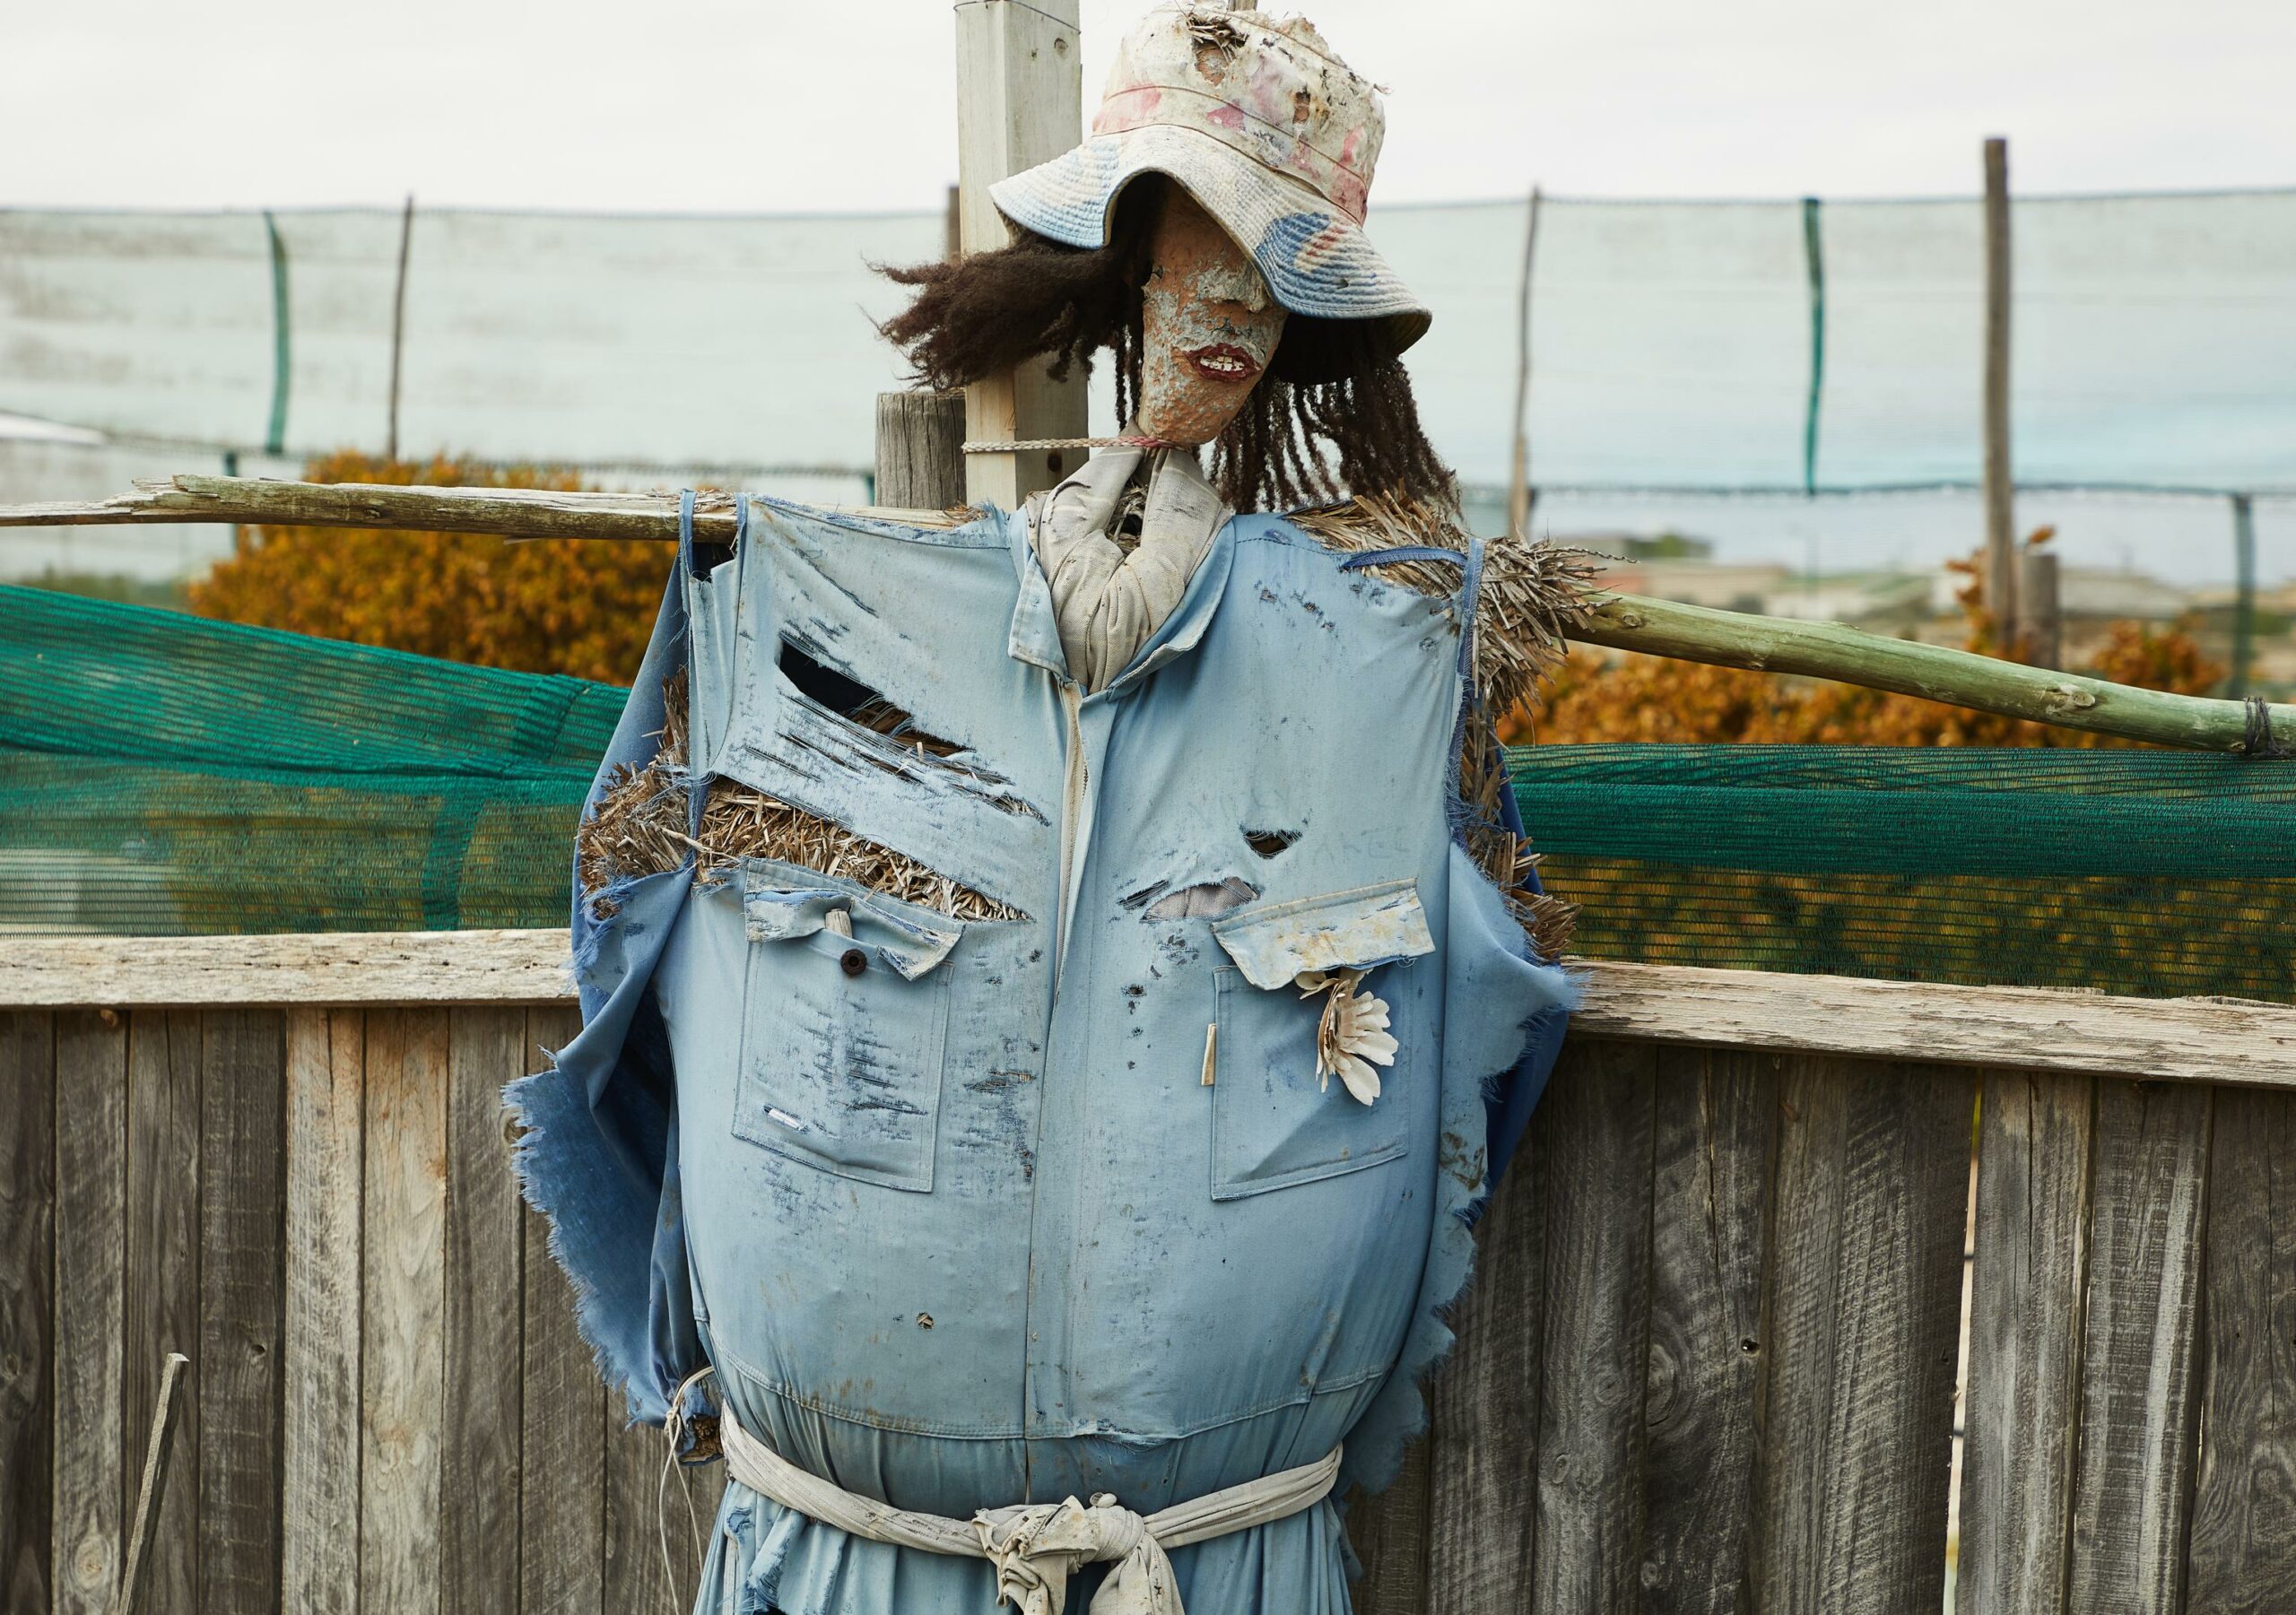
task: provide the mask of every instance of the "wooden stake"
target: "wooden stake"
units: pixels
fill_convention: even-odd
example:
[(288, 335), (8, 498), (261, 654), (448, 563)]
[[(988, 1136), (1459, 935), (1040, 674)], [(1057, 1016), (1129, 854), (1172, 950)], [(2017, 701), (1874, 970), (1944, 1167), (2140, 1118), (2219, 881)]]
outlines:
[(2053, 551), (2040, 546), (2028, 546), (2022, 551), (2019, 592), (2020, 618), (2024, 647), (2024, 660), (2037, 667), (2056, 668), (2062, 666), (2063, 654), (2060, 590), (2060, 557)]
[(148, 1549), (166, 1483), (176, 1416), (176, 1393), (182, 1371), (189, 1360), (182, 1353), (170, 1352), (165, 1356), (137, 1499), (120, 1580), (111, 1609), (113, 1615), (131, 1615), (141, 1595), (150, 1560)]
[[(1831, 679), (2022, 718), (2165, 745), (2225, 752), (2239, 751), (2247, 732), (2241, 703), (2147, 690), (1827, 624), (1768, 618), (1595, 590), (1587, 611), (1564, 630), (1573, 641), (1719, 665)], [(294, 482), (184, 475), (103, 502), (0, 507), (0, 527), (196, 521), (487, 534), (513, 538), (676, 540), (678, 501), (674, 495)], [(730, 543), (735, 522), (733, 497), (715, 492), (697, 500), (696, 534), (706, 542)], [(944, 510), (874, 508), (859, 513), (919, 525), (949, 525)], [(2271, 708), (2272, 734), (2281, 743), (2296, 744), (2296, 705)]]
[(1518, 295), (1518, 349), (1508, 515), (1510, 534), (1527, 539), (1532, 505), (1529, 473), (1528, 408), (1532, 352), (1531, 320), (1533, 273), (1542, 191), (1535, 184), (1529, 195)]
[(2257, 568), (2256, 540), (2252, 496), (2245, 492), (2231, 495), (2236, 569), (2232, 656), (2228, 693), (2238, 699), (2248, 695), (2254, 659)]
[(1987, 540), (1985, 603), (1995, 621), (1996, 647), (2003, 656), (2014, 655), (2019, 644), (2017, 596), (2018, 568), (2010, 421), (2012, 252), (2005, 139), (1988, 138), (1984, 144), (1986, 313), (1985, 330), (1983, 485)]
[[(960, 0), (956, 5), (961, 246), (968, 254), (1007, 246), (1010, 230), (987, 193), (993, 182), (1059, 155), (1079, 143), (1083, 127), (1079, 0)], [(966, 439), (982, 442), (1083, 437), (1087, 428), (1085, 382), (1079, 372), (1057, 384), (1040, 360), (967, 388)], [(964, 457), (967, 499), (1013, 509), (1030, 493), (1052, 485), (1081, 462), (1083, 450), (1038, 450), (1016, 454), (976, 454)]]
[(393, 304), (386, 456), (388, 461), (396, 463), (399, 456), (399, 424), (405, 293), (414, 202), (412, 192), (404, 199)]

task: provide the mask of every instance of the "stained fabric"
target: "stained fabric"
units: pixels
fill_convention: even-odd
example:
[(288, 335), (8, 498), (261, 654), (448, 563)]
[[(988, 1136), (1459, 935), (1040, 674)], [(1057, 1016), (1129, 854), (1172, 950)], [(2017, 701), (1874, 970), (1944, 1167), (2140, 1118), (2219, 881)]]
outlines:
[[(1022, 916), (970, 923), (883, 898), (835, 874), (757, 859), (698, 881), (689, 865), (577, 905), (585, 1029), (549, 1072), (517, 1086), (523, 1178), (574, 1279), (585, 1329), (639, 1418), (660, 1419), (673, 1386), (706, 1359), (739, 1422), (805, 1472), (895, 1507), (945, 1515), (1105, 1494), (1143, 1516), (1317, 1459), (1344, 1443), (1342, 1484), (1385, 1485), (1424, 1417), (1417, 1381), (1451, 1341), (1439, 1313), (1468, 1276), (1471, 1212), (1489, 1188), (1487, 1098), (1528, 1114), (1570, 995), (1562, 972), (1535, 962), (1500, 895), (1457, 843), (1451, 788), (1471, 597), (1429, 598), (1379, 580), (1276, 517), (1240, 516), (1220, 525), (1178, 604), (1100, 690), (1072, 677), (1053, 593), (1022, 518), (993, 513), (958, 529), (916, 528), (758, 500), (731, 561), (682, 565), (609, 762), (646, 759), (661, 678), (683, 665), (691, 683), (691, 789), (723, 775), (904, 853)], [(822, 1615), (995, 1608), (992, 1568), (853, 1538), (734, 1483), (725, 1494), (700, 1607)], [(1197, 1611), (1336, 1615), (1346, 1608), (1344, 1538), (1330, 1503), (1170, 1553), (1176, 1593)], [(1319, 998), (1294, 985), (1312, 971), (1359, 971), (1396, 1046), (1370, 1104), (1318, 1073)], [(788, 681), (784, 646), (880, 692), (956, 749), (946, 758), (899, 751)], [(1254, 895), (1215, 916), (1160, 899), (1233, 879)], [(1088, 1602), (1100, 1572), (1085, 1568), (1069, 1595)]]

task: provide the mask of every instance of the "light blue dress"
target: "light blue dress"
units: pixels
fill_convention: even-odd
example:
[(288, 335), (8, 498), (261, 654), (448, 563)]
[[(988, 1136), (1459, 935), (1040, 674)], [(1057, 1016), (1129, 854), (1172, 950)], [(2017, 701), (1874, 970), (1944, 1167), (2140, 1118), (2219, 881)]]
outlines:
[[(1067, 680), (1049, 595), (1018, 517), (926, 530), (753, 500), (734, 559), (706, 571), (683, 553), (611, 763), (650, 752), (663, 674), (689, 670), (694, 795), (719, 773), (817, 813), (984, 894), (1020, 917), (967, 921), (796, 865), (756, 859), (701, 882), (688, 869), (617, 885), (603, 922), (577, 902), (577, 967), (587, 1025), (550, 1072), (519, 1084), (524, 1178), (578, 1287), (584, 1326), (639, 1417), (658, 1420), (677, 1381), (707, 1358), (738, 1420), (796, 1463), (854, 1491), (938, 1515), (1107, 1491), (1141, 1514), (1346, 1449), (1342, 1484), (1385, 1485), (1423, 1415), (1416, 1383), (1451, 1339), (1439, 1315), (1468, 1276), (1472, 1211), (1487, 1188), (1492, 1101), (1518, 1127), (1552, 1060), (1569, 994), (1457, 843), (1455, 775), (1472, 595), (1435, 600), (1381, 581), (1276, 517), (1236, 517), (1222, 528), (1179, 605), (1120, 677), (1088, 696)], [(732, 1484), (719, 1512), (698, 1609), (855, 1615), (994, 1610), (990, 1567), (852, 1539)], [(1342, 1615), (1349, 1554), (1329, 1501), (1286, 1519), (1172, 1553), (1180, 1593), (1197, 1615)], [(1302, 969), (1362, 968), (1399, 1046), (1371, 1105), (1317, 1076), (1318, 997), (1292, 985)], [(824, 666), (883, 695), (961, 751), (937, 758), (851, 722), (805, 673)], [(1202, 918), (1172, 895), (1225, 883), (1249, 900)]]

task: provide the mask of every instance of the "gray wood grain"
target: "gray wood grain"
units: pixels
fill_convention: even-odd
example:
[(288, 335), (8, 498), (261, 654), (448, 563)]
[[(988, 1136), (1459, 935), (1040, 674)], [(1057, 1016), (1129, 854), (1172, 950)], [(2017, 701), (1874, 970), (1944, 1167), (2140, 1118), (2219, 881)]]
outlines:
[(284, 1054), (281, 1012), (265, 1010), (218, 1010), (203, 1016), (201, 1157), (214, 1167), (205, 1177), (201, 1201), (199, 1420), (201, 1437), (196, 1479), (203, 1542), (198, 1571), (201, 1608), (210, 1611), (257, 1611), (280, 1603), (280, 1506), (278, 1444), (282, 1390), (284, 1178)]
[(590, 1351), (577, 1332), (571, 1284), (546, 1248), (547, 1227), (538, 1213), (525, 1211), (525, 1307), (520, 1533), (521, 1608), (531, 1615), (596, 1615), (603, 1608), (602, 1534), (604, 1524), (604, 1391)]
[[(538, 1213), (524, 1208), (524, 1314), (520, 1553), (521, 1609), (528, 1615), (596, 1615), (603, 1609), (604, 1440), (605, 1395), (590, 1350), (577, 1329), (571, 1285), (546, 1248), (547, 1225)], [(578, 1024), (569, 1011), (530, 1012), (527, 1020), (527, 1064), (540, 1065), (538, 1047), (557, 1048), (570, 1041)]]
[(1996, 1070), (1985, 1075), (1980, 1115), (1977, 1211), (1956, 1611), (1961, 1615), (2066, 1615), (2086, 1289), (2095, 1078)]
[(874, 503), (931, 509), (944, 509), (965, 503), (964, 456), (965, 403), (962, 393), (884, 392), (876, 395)]
[(1350, 1587), (1353, 1615), (1422, 1615), (1427, 1609), (1427, 1572), (1431, 1514), (1431, 1453), (1428, 1442), (1417, 1440), (1406, 1447), (1397, 1478), (1387, 1490), (1371, 1497), (1359, 1489), (1350, 1494), (1344, 1516), (1348, 1539), (1362, 1565), (1362, 1574)]
[(1935, 1611), (1942, 1602), (1953, 1387), (1975, 1082), (1964, 1071), (1804, 1058), (1788, 1062), (1782, 1084), (1771, 1261), (1765, 1289), (1767, 1356), (1754, 1539), (1753, 1607), (1779, 1615)]
[(2203, 1449), (2190, 1533), (2187, 1610), (2196, 1612), (2275, 1612), (2296, 1609), (2296, 1099), (2258, 1092), (2225, 1090), (2215, 1096), (2206, 1267), (2206, 1326)]
[(2213, 1094), (2207, 1089), (2143, 1085), (2108, 1079), (2099, 1083), (2095, 1131), (2090, 1277), (2069, 1607), (2083, 1615), (2169, 1614), (2179, 1607), (2197, 1431), (2196, 1331), (2199, 1322)]
[(448, 1061), (448, 1012), (441, 1010), (370, 1011), (367, 1018), (361, 1427), (360, 1583), (362, 1609), (422, 1613), (439, 1607), (439, 1472), (445, 1394), (443, 1369), (446, 1107)]
[[(677, 1467), (664, 1484), (665, 1440), (658, 1426), (627, 1424), (622, 1397), (610, 1393), (604, 1398), (604, 1516), (602, 1571), (604, 1608), (608, 1611), (689, 1610), (694, 1603), (705, 1550), (725, 1482), (723, 1463)], [(662, 1559), (665, 1536), (671, 1563), (666, 1577)]]
[(522, 1294), (524, 1235), (500, 1091), (504, 1083), (525, 1072), (526, 1011), (475, 1008), (450, 1011), (446, 1222), (445, 1376), (446, 1416), (442, 1437), (440, 1567), (442, 1608), (475, 1614), (516, 1609), (518, 1595), (522, 1342), (521, 1307), (505, 1302)]
[(1535, 1534), (1545, 1202), (1537, 1148), (1519, 1149), (1476, 1227), (1476, 1272), (1451, 1316), (1458, 1341), (1430, 1387), (1431, 1413), (1427, 1609), (1431, 1615), (1471, 1615), (1521, 1609), (1532, 1583)]
[(1534, 1145), (1546, 1204), (1535, 1559), (1529, 1605), (1542, 1615), (1596, 1615), (1639, 1608), (1645, 1526), (1644, 1459), (1648, 1362), (1656, 1050), (1650, 1044), (1575, 1039), (1559, 1064), (1538, 1110)]
[(1655, 1615), (1726, 1615), (1745, 1606), (1755, 1454), (1755, 1422), (1763, 1354), (1761, 1291), (1781, 1059), (1756, 1053), (1660, 1047), (1657, 1086), (1648, 1421), (1647, 1542), (1643, 1568), (1644, 1607)]
[(365, 1038), (364, 1015), (357, 1011), (294, 1008), (285, 1012), (286, 1128), (283, 1399), (281, 1437), (283, 1501), (282, 1580), (283, 1609), (319, 1615), (349, 1615), (359, 1608), (361, 1373)]
[(119, 1015), (80, 1011), (56, 1017), (57, 1197), (56, 1234), (57, 1405), (74, 1411), (56, 1423), (53, 1547), (55, 1615), (105, 1615), (118, 1576), (124, 1532), (121, 1420), (126, 1153), (126, 1026)]
[(199, 1225), (204, 1162), (200, 1150), (201, 1047), (198, 1012), (146, 1010), (133, 1014), (128, 1028), (127, 1220), (125, 1256), (124, 1377), (120, 1428), (125, 1507), (131, 1516), (167, 1352), (180, 1352), (192, 1359), (178, 1387), (170, 1474), (155, 1518), (139, 1615), (188, 1615), (196, 1609), (201, 1537), (196, 1485), (200, 1452)]
[(35, 1011), (0, 1014), (0, 1596), (9, 1611), (37, 1611), (48, 1608), (52, 1593), (53, 1430), (57, 1414), (55, 1370), (56, 1065), (52, 1016)]

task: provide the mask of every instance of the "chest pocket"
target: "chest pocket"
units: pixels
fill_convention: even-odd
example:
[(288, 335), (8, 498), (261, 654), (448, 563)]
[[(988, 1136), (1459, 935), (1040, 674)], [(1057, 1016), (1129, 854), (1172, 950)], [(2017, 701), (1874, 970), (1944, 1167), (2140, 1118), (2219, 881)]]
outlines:
[(1299, 979), (1310, 972), (1362, 971), (1359, 990), (1386, 999), (1397, 1018), (1414, 1012), (1416, 995), (1405, 991), (1413, 962), (1434, 949), (1413, 880), (1405, 880), (1274, 905), (1251, 907), (1213, 924), (1210, 931), (1231, 962), (1216, 972), (1212, 1115), (1212, 1195), (1214, 1200), (1236, 1199), (1370, 1168), (1407, 1153), (1413, 1106), (1409, 1064), (1415, 1029), (1397, 1021), (1393, 1064), (1379, 1069), (1381, 1096), (1367, 1106), (1350, 1093), (1344, 1081), (1319, 1071), (1318, 1034), (1327, 1000), (1323, 990), (1303, 994)]
[(921, 1192), (932, 1189), (949, 1010), (950, 956), (965, 922), (878, 895), (852, 882), (774, 860), (743, 864), (743, 899), (749, 951), (744, 977), (742, 1038), (733, 1131), (739, 1136), (825, 1171), (896, 1189)]

